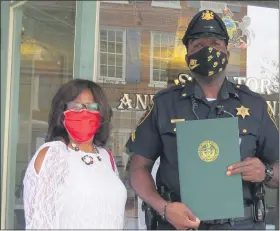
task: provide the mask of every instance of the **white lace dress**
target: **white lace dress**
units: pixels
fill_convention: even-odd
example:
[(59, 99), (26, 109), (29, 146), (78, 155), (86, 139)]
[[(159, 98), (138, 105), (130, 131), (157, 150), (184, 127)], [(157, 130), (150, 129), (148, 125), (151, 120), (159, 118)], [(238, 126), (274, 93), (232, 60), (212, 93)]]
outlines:
[[(113, 171), (108, 152), (102, 148), (98, 148), (103, 161), (99, 162), (94, 154), (85, 153), (81, 151), (77, 152), (68, 147), (63, 143), (59, 141), (55, 141), (43, 144), (39, 149), (30, 162), (25, 175), (24, 182), (24, 206), (26, 222), (26, 229), (123, 229), (124, 225), (125, 209), (125, 205), (127, 197), (127, 192), (125, 187), (118, 176), (117, 170)], [(39, 174), (37, 174), (34, 168), (34, 163), (39, 151), (46, 147), (50, 147), (45, 157)], [(86, 154), (92, 156), (95, 161), (92, 165), (87, 165), (80, 159)]]

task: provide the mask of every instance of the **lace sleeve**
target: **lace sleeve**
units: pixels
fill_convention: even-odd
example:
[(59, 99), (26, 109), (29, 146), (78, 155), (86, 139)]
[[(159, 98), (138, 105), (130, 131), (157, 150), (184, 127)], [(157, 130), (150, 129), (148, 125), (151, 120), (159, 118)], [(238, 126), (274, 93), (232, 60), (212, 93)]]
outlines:
[(26, 229), (55, 229), (59, 228), (58, 219), (58, 215), (60, 210), (60, 206), (58, 200), (61, 195), (59, 191), (59, 185), (63, 183), (68, 170), (67, 163), (63, 157), (61, 152), (61, 148), (57, 147), (50, 146), (46, 154), (39, 174), (36, 173), (34, 166), (36, 156), (34, 156), (33, 161), (31, 161), (26, 174), (24, 181), (24, 205), (26, 220)]

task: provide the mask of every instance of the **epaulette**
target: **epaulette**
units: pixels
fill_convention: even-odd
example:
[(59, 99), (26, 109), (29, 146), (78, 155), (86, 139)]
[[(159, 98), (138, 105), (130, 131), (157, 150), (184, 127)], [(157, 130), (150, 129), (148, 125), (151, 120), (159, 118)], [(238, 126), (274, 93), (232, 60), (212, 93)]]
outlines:
[(263, 99), (263, 97), (259, 94), (253, 91), (246, 85), (242, 84), (243, 85), (239, 84), (235, 84), (235, 87), (236, 89), (241, 91), (247, 94), (257, 98), (259, 99)]
[(172, 86), (171, 86), (167, 88), (161, 90), (155, 94), (154, 98), (155, 98), (167, 93), (174, 92), (174, 91), (182, 89), (184, 86), (185, 85), (174, 85)]
[(180, 78), (174, 80), (174, 85), (171, 86), (167, 88), (162, 90), (155, 94), (154, 98), (164, 94), (167, 93), (173, 92), (177, 90), (179, 90), (185, 87), (185, 85), (191, 83), (192, 81), (192, 77), (188, 75), (185, 75), (183, 79), (183, 76), (182, 78), (178, 77)]

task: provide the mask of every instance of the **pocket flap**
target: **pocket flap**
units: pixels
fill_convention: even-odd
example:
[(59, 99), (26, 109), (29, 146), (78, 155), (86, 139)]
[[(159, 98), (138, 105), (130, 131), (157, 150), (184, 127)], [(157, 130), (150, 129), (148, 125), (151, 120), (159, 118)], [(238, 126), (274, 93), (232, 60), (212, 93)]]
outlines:
[(250, 124), (246, 123), (248, 124), (242, 123), (240, 123), (239, 126), (239, 133), (240, 137), (242, 135), (252, 135), (257, 136), (258, 132), (258, 126), (254, 125), (256, 124), (248, 123)]
[(176, 132), (176, 123), (167, 123), (163, 129), (162, 132), (164, 134), (174, 134), (175, 136)]

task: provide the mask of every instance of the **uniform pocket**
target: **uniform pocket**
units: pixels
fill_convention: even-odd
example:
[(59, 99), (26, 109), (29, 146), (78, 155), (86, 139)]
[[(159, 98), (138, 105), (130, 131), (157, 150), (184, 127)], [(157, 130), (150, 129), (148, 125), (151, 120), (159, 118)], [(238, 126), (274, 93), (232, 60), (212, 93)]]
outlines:
[(161, 132), (162, 135), (176, 135), (176, 123), (169, 123), (165, 125)]

